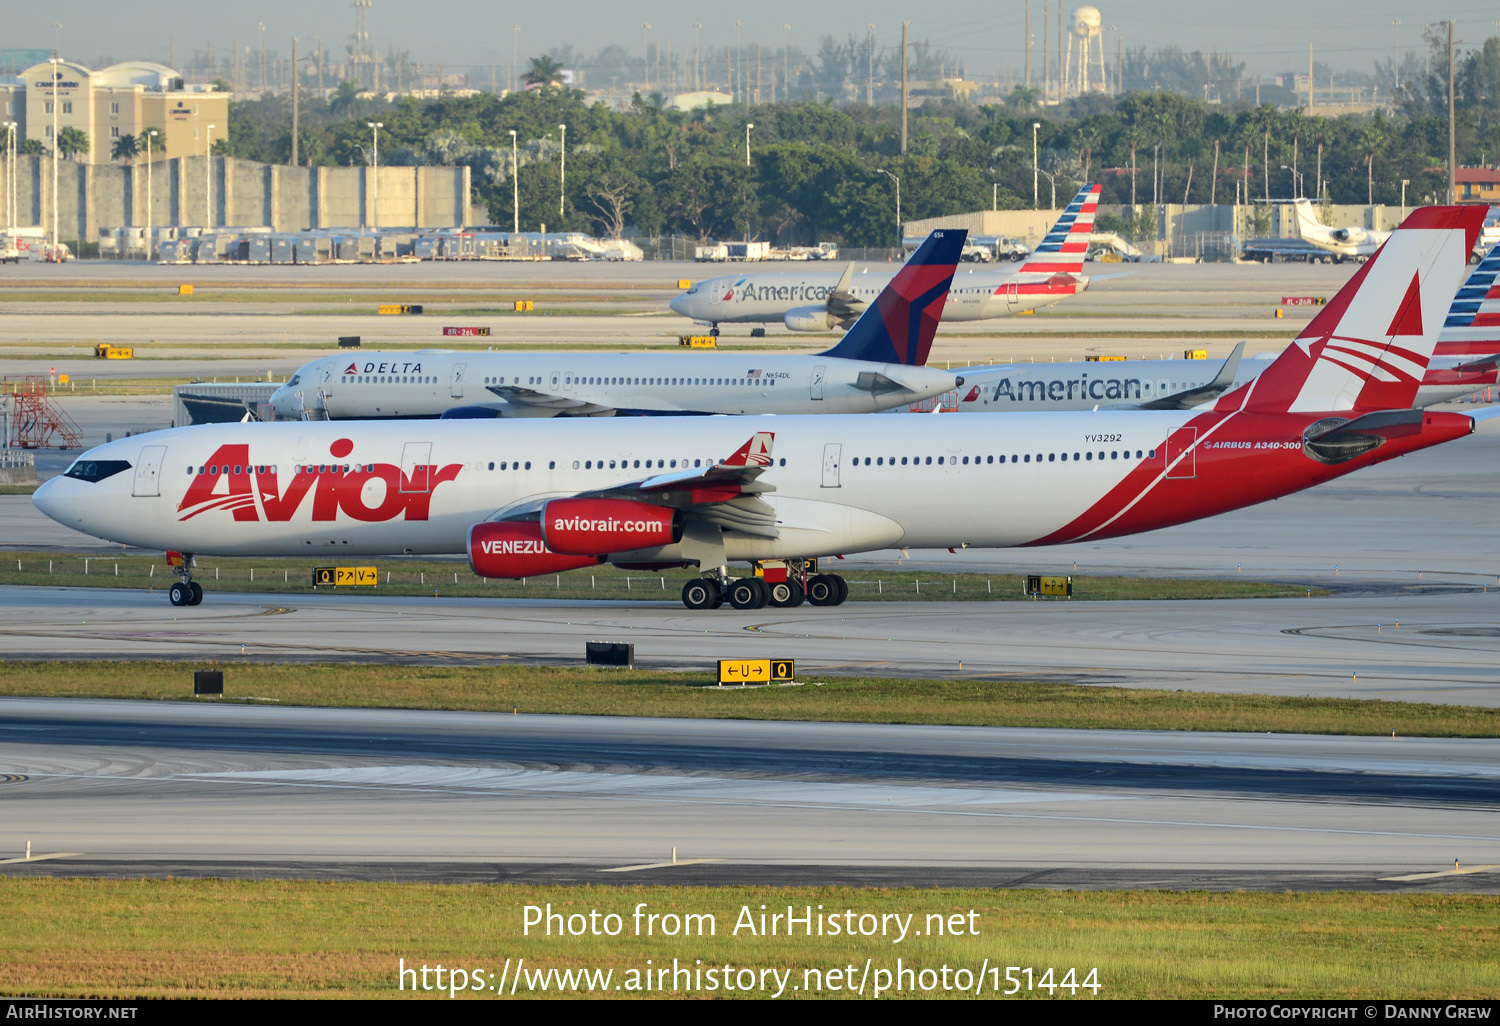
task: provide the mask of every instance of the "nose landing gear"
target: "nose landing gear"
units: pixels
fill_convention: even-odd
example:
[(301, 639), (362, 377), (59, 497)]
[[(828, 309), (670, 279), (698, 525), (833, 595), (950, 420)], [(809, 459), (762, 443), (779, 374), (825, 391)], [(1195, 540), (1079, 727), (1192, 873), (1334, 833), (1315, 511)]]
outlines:
[(191, 571), (194, 564), (194, 554), (169, 551), (167, 555), (169, 568), (180, 579), (169, 588), (169, 600), (173, 606), (194, 606), (201, 604), (204, 592), (200, 584), (192, 580)]

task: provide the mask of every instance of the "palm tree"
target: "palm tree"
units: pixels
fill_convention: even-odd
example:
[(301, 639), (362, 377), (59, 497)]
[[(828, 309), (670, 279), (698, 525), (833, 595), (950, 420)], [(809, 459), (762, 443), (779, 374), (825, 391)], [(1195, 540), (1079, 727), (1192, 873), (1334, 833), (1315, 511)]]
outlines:
[(1038, 106), (1040, 94), (1037, 89), (1022, 85), (1016, 85), (1004, 101), (1007, 106), (1018, 112), (1028, 112)]
[(111, 155), (113, 160), (129, 163), (140, 153), (140, 147), (138, 137), (132, 134), (125, 134), (115, 138)]
[(1085, 128), (1078, 131), (1076, 138), (1081, 148), (1080, 159), (1084, 167), (1083, 179), (1085, 183), (1090, 182), (1090, 178), (1092, 151), (1100, 140), (1100, 132), (1093, 128)]
[(70, 126), (61, 130), (58, 134), (57, 147), (62, 156), (68, 159), (74, 159), (78, 153), (85, 151), (89, 148), (88, 136), (85, 132), (75, 127)]
[(1361, 133), (1361, 146), (1364, 150), (1367, 167), (1367, 205), (1373, 205), (1373, 158), (1376, 152), (1383, 148), (1388, 142), (1388, 136), (1382, 119), (1374, 117)]
[(329, 113), (335, 117), (351, 117), (360, 91), (358, 86), (350, 80), (343, 80), (338, 85), (329, 101)]
[(562, 81), (562, 65), (549, 55), (530, 58), (530, 67), (524, 77), (524, 83), (528, 86), (538, 86), (545, 89), (559, 85)]

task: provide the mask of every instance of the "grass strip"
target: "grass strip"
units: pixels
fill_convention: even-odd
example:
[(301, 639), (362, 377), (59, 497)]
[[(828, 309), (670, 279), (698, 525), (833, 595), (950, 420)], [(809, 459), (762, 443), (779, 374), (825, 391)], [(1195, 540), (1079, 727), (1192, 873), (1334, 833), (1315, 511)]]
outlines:
[[(631, 997), (644, 991), (647, 970), (667, 969), (645, 996), (770, 998), (778, 985), (760, 987), (761, 971), (773, 968), (787, 981), (783, 997), (839, 997), (883, 981), (890, 996), (952, 998), (984, 971), (984, 996), (1007, 990), (1005, 966), (1030, 967), (1031, 974), (1014, 973), (1023, 996), (1088, 999), (1092, 990), (1076, 987), (1096, 968), (1097, 997), (1113, 999), (1491, 999), (1500, 989), (1500, 962), (1494, 958), (1494, 928), (1500, 900), (1492, 896), (1346, 893), (1075, 892), (821, 887), (734, 887), (443, 885), (289, 881), (32, 879), (0, 880), (0, 919), (9, 925), (0, 957), (0, 994), (33, 997), (387, 998), (437, 996), (421, 989), (420, 966), (464, 970), (465, 997), (495, 997), (502, 976), (522, 972), (515, 996), (574, 996), (588, 988), (545, 987), (523, 970), (611, 970), (608, 983), (596, 978), (594, 993)], [(892, 936), (751, 935), (742, 925), (747, 914), (758, 927), (762, 907), (772, 912), (911, 916), (909, 934), (898, 944)], [(523, 934), (526, 906), (547, 909), (559, 915), (618, 916), (618, 937)], [(692, 969), (753, 970), (750, 989), (688, 988)], [(661, 936), (668, 919), (646, 920), (652, 914), (694, 918), (692, 936)], [(671, 990), (673, 959), (690, 973)], [(895, 992), (897, 960), (912, 973)], [(950, 989), (937, 982), (947, 965)]]
[(1137, 689), (980, 678), (933, 680), (798, 674), (808, 685), (755, 688), (715, 688), (716, 664), (706, 655), (701, 673), (568, 667), (293, 664), (254, 662), (252, 658), (185, 663), (165, 661), (9, 661), (0, 680), (0, 695), (192, 701), (192, 669), (224, 669), (226, 698), (195, 701), (275, 702), (288, 705), (717, 719), (741, 719), (1044, 728), (1224, 731), (1229, 732), (1470, 737), (1500, 737), (1500, 709), (1386, 701)]
[[(688, 569), (658, 573), (621, 570), (610, 566), (518, 581), (479, 578), (463, 560), (342, 558), (272, 560), (260, 558), (200, 557), (194, 575), (208, 593), (310, 594), (313, 567), (332, 565), (378, 566), (380, 584), (359, 592), (407, 596), (678, 601), (683, 585), (699, 575)], [(83, 555), (61, 552), (0, 551), (0, 585), (71, 587), (100, 587), (166, 590), (174, 580), (163, 555)], [(842, 572), (850, 587), (849, 601), (1032, 601), (1022, 593), (1023, 577), (1003, 574), (951, 574), (893, 569), (849, 569)], [(1326, 590), (1243, 579), (1232, 580), (1074, 576), (1074, 601), (1184, 600), (1307, 597), (1327, 594)]]

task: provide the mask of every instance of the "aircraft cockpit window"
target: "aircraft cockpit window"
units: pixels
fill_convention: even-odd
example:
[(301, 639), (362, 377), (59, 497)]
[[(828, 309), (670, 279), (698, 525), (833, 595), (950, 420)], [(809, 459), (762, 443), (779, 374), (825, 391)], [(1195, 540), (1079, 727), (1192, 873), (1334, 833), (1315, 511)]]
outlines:
[(296, 387), (300, 382), (300, 374), (294, 374), (288, 383), (288, 387)]
[(98, 482), (130, 469), (131, 463), (121, 460), (78, 460), (65, 473), (66, 477), (91, 483)]

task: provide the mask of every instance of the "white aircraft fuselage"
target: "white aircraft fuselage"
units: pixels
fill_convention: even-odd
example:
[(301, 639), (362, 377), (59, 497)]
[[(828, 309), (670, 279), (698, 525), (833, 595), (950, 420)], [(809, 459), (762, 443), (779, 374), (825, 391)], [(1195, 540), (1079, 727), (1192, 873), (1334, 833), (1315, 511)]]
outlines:
[(504, 417), (877, 412), (905, 402), (933, 397), (957, 386), (957, 375), (936, 368), (845, 359), (823, 355), (736, 353), (420, 352), (371, 352), (323, 357), (304, 366), (270, 398), (278, 418), (380, 419), (437, 417), (457, 408), (485, 406)]

